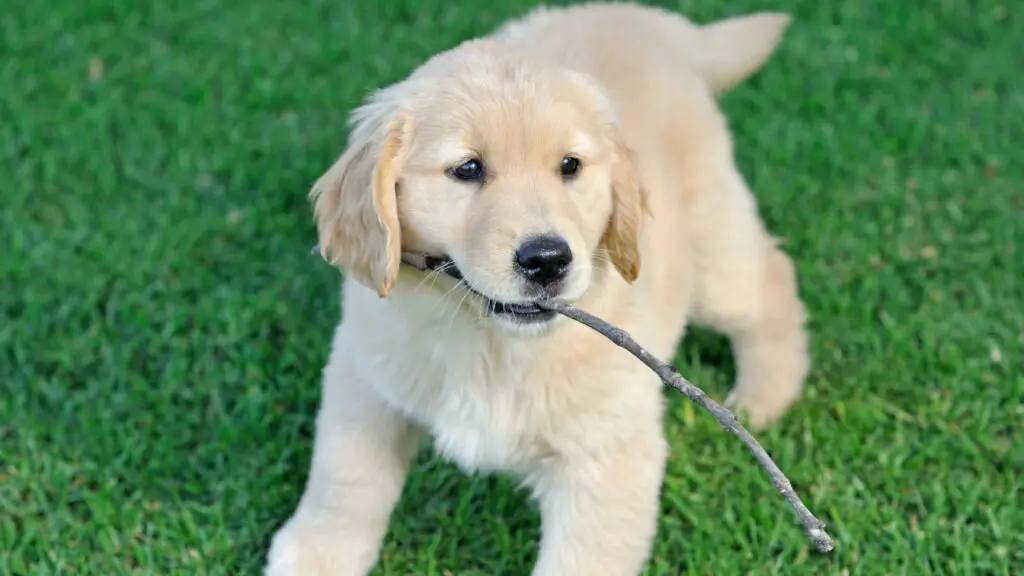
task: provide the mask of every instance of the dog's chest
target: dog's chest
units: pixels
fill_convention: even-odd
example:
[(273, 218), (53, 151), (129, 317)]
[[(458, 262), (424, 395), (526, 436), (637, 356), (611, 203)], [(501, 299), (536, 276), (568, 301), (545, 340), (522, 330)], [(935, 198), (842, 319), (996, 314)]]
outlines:
[(427, 339), (413, 346), (398, 358), (392, 357), (379, 365), (390, 373), (380, 381), (381, 392), (392, 405), (419, 423), (432, 435), (435, 446), (442, 455), (467, 470), (515, 470), (546, 454), (543, 434), (551, 417), (545, 400), (545, 383), (537, 379), (534, 372), (524, 367), (525, 361), (507, 350), (494, 350), (480, 340), (447, 338), (442, 341)]
[(491, 389), (485, 392), (464, 390), (460, 393), (448, 394), (433, 413), (427, 415), (428, 425), (434, 437), (435, 446), (440, 453), (467, 470), (488, 470), (515, 469), (538, 456), (541, 450), (539, 430), (529, 424), (532, 419), (524, 402), (518, 396)]

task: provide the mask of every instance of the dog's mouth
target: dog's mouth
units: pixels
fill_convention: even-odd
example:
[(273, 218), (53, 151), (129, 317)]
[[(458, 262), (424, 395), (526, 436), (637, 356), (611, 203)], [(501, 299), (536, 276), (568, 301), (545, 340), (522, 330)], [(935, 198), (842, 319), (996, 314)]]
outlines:
[(434, 256), (407, 252), (403, 252), (402, 257), (403, 262), (421, 271), (431, 271), (445, 275), (461, 283), (463, 287), (483, 301), (485, 309), (495, 316), (506, 318), (520, 324), (539, 323), (549, 321), (554, 317), (555, 313), (532, 302), (513, 303), (498, 301), (476, 290), (464, 277), (461, 271), (452, 259), (446, 256)]

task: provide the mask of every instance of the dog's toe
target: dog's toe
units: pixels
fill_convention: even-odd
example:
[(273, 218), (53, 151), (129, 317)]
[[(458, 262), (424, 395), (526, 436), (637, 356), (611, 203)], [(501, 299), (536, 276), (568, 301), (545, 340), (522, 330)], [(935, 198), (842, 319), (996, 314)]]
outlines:
[(725, 399), (725, 406), (733, 410), (742, 421), (752, 430), (762, 430), (775, 422), (785, 414), (799, 396), (799, 390), (792, 393), (780, 393), (776, 391), (768, 392), (750, 387), (736, 386)]

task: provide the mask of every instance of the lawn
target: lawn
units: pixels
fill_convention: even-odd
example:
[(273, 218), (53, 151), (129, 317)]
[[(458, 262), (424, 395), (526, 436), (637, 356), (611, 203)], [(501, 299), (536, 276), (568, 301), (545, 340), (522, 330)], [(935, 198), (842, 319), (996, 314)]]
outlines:
[[(307, 473), (320, 370), (339, 310), (338, 273), (310, 254), (314, 234), (306, 191), (344, 146), (345, 115), (369, 90), (400, 78), (430, 54), (492, 27), (533, 5), (527, 0), (322, 1), (48, 0), (7, 4), (0, 16), (0, 465), (0, 574), (257, 574), (271, 534), (297, 504)], [(771, 228), (795, 258), (811, 318), (814, 364), (805, 398), (783, 422), (758, 437), (838, 540), (827, 557), (811, 552), (794, 516), (741, 443), (686, 400), (672, 395), (666, 428), (673, 447), (663, 494), (661, 524), (648, 574), (1019, 574), (1024, 564), (1024, 371), (1024, 255), (1024, 89), (1020, 83), (1024, 22), (1008, 1), (662, 1), (702, 21), (767, 7), (791, 12), (796, 18), (769, 67), (722, 100), (736, 130), (737, 154)], [(510, 478), (466, 477), (424, 449), (396, 510), (376, 574), (527, 574), (536, 553), (538, 514)], [(717, 335), (695, 332), (679, 350), (683, 373), (721, 399), (732, 379), (730, 350)]]

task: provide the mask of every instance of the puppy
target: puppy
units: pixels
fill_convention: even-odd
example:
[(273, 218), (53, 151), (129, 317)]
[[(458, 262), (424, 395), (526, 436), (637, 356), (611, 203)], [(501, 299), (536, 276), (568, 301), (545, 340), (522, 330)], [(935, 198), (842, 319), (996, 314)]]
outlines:
[[(595, 4), (563, 8), (540, 8), (485, 37), (468, 41), (427, 61), (404, 80), (381, 90), (353, 113), (349, 147), (312, 188), (320, 244), (328, 260), (346, 271), (343, 310), (327, 363), (308, 485), (293, 516), (273, 538), (265, 572), (271, 575), (365, 575), (375, 566), (392, 510), (422, 436), (432, 438), (438, 452), (466, 470), (503, 472), (519, 476), (541, 507), (542, 535), (534, 576), (627, 576), (643, 571), (655, 534), (667, 445), (662, 432), (662, 383), (644, 365), (594, 332), (535, 306), (537, 299), (559, 299), (621, 326), (661, 359), (671, 361), (688, 323), (700, 323), (729, 335), (739, 376), (727, 400), (759, 428), (782, 414), (800, 394), (808, 363), (808, 344), (793, 266), (760, 221), (754, 198), (734, 164), (730, 133), (714, 97), (752, 74), (767, 61), (788, 23), (785, 15), (761, 13), (699, 26), (669, 11), (626, 4)], [(427, 273), (401, 264), (404, 251), (441, 264)]]

